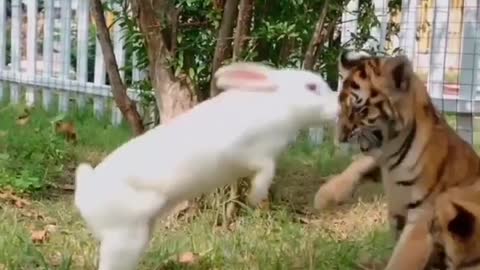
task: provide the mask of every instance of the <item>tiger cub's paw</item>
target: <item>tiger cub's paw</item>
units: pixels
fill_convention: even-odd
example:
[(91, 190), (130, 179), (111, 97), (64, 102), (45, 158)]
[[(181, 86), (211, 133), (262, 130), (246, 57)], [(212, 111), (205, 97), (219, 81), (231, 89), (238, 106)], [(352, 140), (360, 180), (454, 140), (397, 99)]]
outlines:
[(355, 187), (351, 180), (350, 182), (349, 176), (344, 174), (339, 175), (335, 176), (322, 185), (321, 185), (314, 198), (313, 206), (317, 210), (323, 210), (328, 207), (332, 205), (337, 205), (343, 203), (352, 197), (353, 193), (353, 190)]

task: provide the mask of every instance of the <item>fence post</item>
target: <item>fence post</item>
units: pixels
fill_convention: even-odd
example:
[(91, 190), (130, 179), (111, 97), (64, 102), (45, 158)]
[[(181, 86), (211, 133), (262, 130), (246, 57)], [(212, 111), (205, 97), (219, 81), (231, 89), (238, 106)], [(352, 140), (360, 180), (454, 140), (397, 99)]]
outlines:
[(404, 54), (413, 62), (415, 60), (416, 48), (417, 10), (418, 0), (402, 0), (401, 18), (400, 33), (400, 47), (404, 50)]
[[(1, 72), (5, 71), (6, 53), (6, 0), (0, 0), (0, 72)], [(3, 101), (4, 97), (4, 84), (1, 80), (0, 83), (0, 102)]]
[[(71, 65), (70, 66), (71, 54), (71, 1), (63, 1), (60, 3), (61, 9), (61, 46), (61, 53), (60, 57), (62, 57), (61, 74), (61, 78), (68, 79)], [(69, 105), (69, 97), (70, 93), (66, 91), (59, 91), (58, 98), (59, 96), (59, 111), (64, 112), (68, 111)]]
[(388, 0), (374, 0), (374, 3), (375, 15), (379, 21), (380, 25), (376, 26), (371, 29), (371, 36), (375, 39), (371, 39), (367, 42), (366, 47), (374, 50), (383, 52), (385, 51), (386, 31), (387, 24), (389, 16), (388, 15)]
[[(37, 49), (36, 43), (37, 41), (37, 0), (28, 0), (27, 5), (27, 20), (26, 53), (27, 61), (26, 74), (28, 79), (34, 83), (36, 75)], [(37, 102), (39, 97), (37, 92), (34, 86), (27, 86), (25, 96), (27, 106), (33, 106)]]
[[(88, 60), (89, 30), (89, 6), (90, 0), (78, 0), (77, 15), (78, 30), (77, 37), (77, 80), (81, 83), (86, 83), (88, 80)], [(76, 96), (76, 100), (79, 108), (84, 108), (86, 98), (84, 93), (78, 93)]]
[[(44, 25), (43, 55), (43, 64), (44, 68), (42, 76), (43, 80), (48, 80), (52, 77), (53, 71), (53, 45), (54, 23), (54, 16), (53, 18), (54, 7), (53, 0), (44, 0), (44, 14), (45, 18)], [(45, 110), (50, 110), (52, 103), (52, 97), (51, 90), (43, 87), (42, 92), (42, 103)]]
[[(11, 0), (11, 20), (12, 24), (11, 29), (11, 69), (15, 74), (19, 74), (20, 70), (21, 52), (21, 46), (22, 48), (21, 39), (21, 23), (22, 19), (21, 4), (21, 0)], [(20, 101), (20, 85), (17, 83), (10, 83), (10, 100), (12, 104), (18, 104)]]
[[(105, 64), (103, 59), (103, 55), (100, 43), (96, 37), (95, 60), (94, 83), (97, 85), (105, 85), (106, 73)], [(98, 118), (103, 117), (105, 110), (105, 98), (97, 92), (93, 100), (94, 104), (93, 103), (94, 115)]]
[(430, 54), (428, 81), (428, 89), (436, 107), (442, 111), (457, 111), (449, 106), (446, 109), (443, 96), (445, 73), (445, 68), (447, 53), (446, 49), (447, 47), (448, 36), (449, 6), (449, 0), (436, 0), (434, 11), (432, 27), (432, 44)]
[(480, 81), (480, 44), (478, 31), (480, 31), (479, 22), (480, 24), (480, 17), (478, 9), (478, 2), (475, 0), (464, 0), (463, 23), (463, 35), (461, 62), (460, 83), (460, 87), (459, 98), (457, 108), (458, 112), (456, 116), (457, 120), (457, 131), (462, 138), (471, 144), (473, 144), (473, 114), (476, 113), (477, 105), (476, 95), (480, 89), (479, 85)]

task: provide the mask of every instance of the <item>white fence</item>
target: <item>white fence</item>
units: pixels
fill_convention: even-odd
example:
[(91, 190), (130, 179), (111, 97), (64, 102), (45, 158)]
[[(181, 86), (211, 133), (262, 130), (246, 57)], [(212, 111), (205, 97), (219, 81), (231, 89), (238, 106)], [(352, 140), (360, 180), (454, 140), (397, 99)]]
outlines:
[[(0, 0), (0, 99), (8, 98), (11, 103), (18, 103), (24, 99), (29, 104), (38, 102), (48, 109), (55, 107), (60, 111), (67, 111), (73, 105), (83, 108), (87, 98), (93, 99), (93, 108), (95, 115), (102, 116), (111, 111), (112, 122), (117, 125), (121, 120), (121, 115), (111, 99), (110, 87), (106, 82), (106, 72), (100, 47), (97, 40), (95, 48), (89, 48), (89, 41), (96, 37), (90, 31), (89, 0), (43, 0)], [(478, 93), (480, 89), (480, 8), (477, 0), (402, 0), (402, 13), (395, 15), (388, 12), (388, 0), (373, 0), (380, 25), (371, 30), (372, 40), (364, 46), (391, 53), (393, 48), (400, 47), (413, 61), (417, 72), (423, 74), (427, 86), (438, 107), (444, 111), (456, 114), (457, 131), (469, 142), (473, 142), (474, 127), (474, 117), (480, 110)], [(359, 0), (351, 0), (342, 18), (340, 27), (342, 43), (346, 44), (357, 30), (357, 15)], [(114, 24), (112, 34), (115, 53), (119, 66), (123, 66), (126, 60), (121, 31), (119, 26)], [(394, 21), (400, 24), (400, 34), (386, 39), (388, 23)], [(133, 70), (131, 76), (134, 81), (142, 78), (144, 71)], [(43, 1), (43, 7), (40, 12), (37, 5)], [(130, 89), (129, 94), (132, 98), (138, 99)], [(76, 61), (72, 61), (72, 51), (76, 56)], [(94, 54), (94, 62), (87, 62)], [(456, 74), (456, 78), (452, 79), (452, 74)]]
[[(23, 99), (29, 105), (36, 103), (42, 103), (47, 110), (57, 106), (60, 112), (68, 111), (73, 104), (81, 108), (85, 106), (87, 98), (93, 98), (93, 108), (95, 115), (100, 116), (106, 115), (107, 110), (111, 110), (112, 123), (117, 124), (121, 121), (121, 115), (111, 98), (110, 86), (106, 84), (106, 73), (100, 46), (97, 39), (94, 51), (89, 50), (89, 40), (95, 34), (90, 32), (89, 1), (85, 0), (43, 0), (43, 7), (40, 13), (37, 4), (41, 1), (33, 0), (0, 0), (0, 99), (8, 98), (11, 103), (19, 103)], [(115, 23), (112, 33), (116, 58), (121, 68), (125, 62), (125, 52), (123, 46), (122, 34), (119, 26)], [(143, 72), (138, 70), (132, 70), (133, 81), (141, 78)], [(88, 60), (89, 56), (94, 55), (94, 65), (89, 65)], [(129, 94), (134, 100), (138, 99), (130, 88)], [(94, 78), (88, 78), (89, 70), (93, 70)], [(76, 56), (76, 64), (72, 59), (72, 53)], [(125, 75), (122, 70), (121, 75)]]

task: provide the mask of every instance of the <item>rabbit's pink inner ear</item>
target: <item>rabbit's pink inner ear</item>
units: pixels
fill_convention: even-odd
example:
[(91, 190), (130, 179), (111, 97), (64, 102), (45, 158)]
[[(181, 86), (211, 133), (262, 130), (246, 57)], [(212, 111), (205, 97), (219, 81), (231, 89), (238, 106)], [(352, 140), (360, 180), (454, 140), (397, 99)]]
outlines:
[(217, 86), (226, 90), (233, 89), (239, 89), (249, 91), (272, 91), (276, 90), (277, 86), (265, 73), (256, 71), (240, 70), (226, 72), (217, 78)]
[(236, 71), (235, 74), (231, 74), (234, 75), (239, 79), (252, 80), (268, 80), (268, 77), (264, 74), (258, 73), (258, 72), (240, 71)]

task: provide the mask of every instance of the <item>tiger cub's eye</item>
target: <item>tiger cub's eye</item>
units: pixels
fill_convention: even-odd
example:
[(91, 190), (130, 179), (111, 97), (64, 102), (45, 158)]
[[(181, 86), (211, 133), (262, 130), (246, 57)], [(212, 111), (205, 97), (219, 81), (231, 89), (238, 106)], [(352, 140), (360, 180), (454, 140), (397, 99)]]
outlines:
[(368, 108), (366, 107), (362, 107), (359, 112), (360, 116), (362, 117), (366, 117), (368, 114)]

